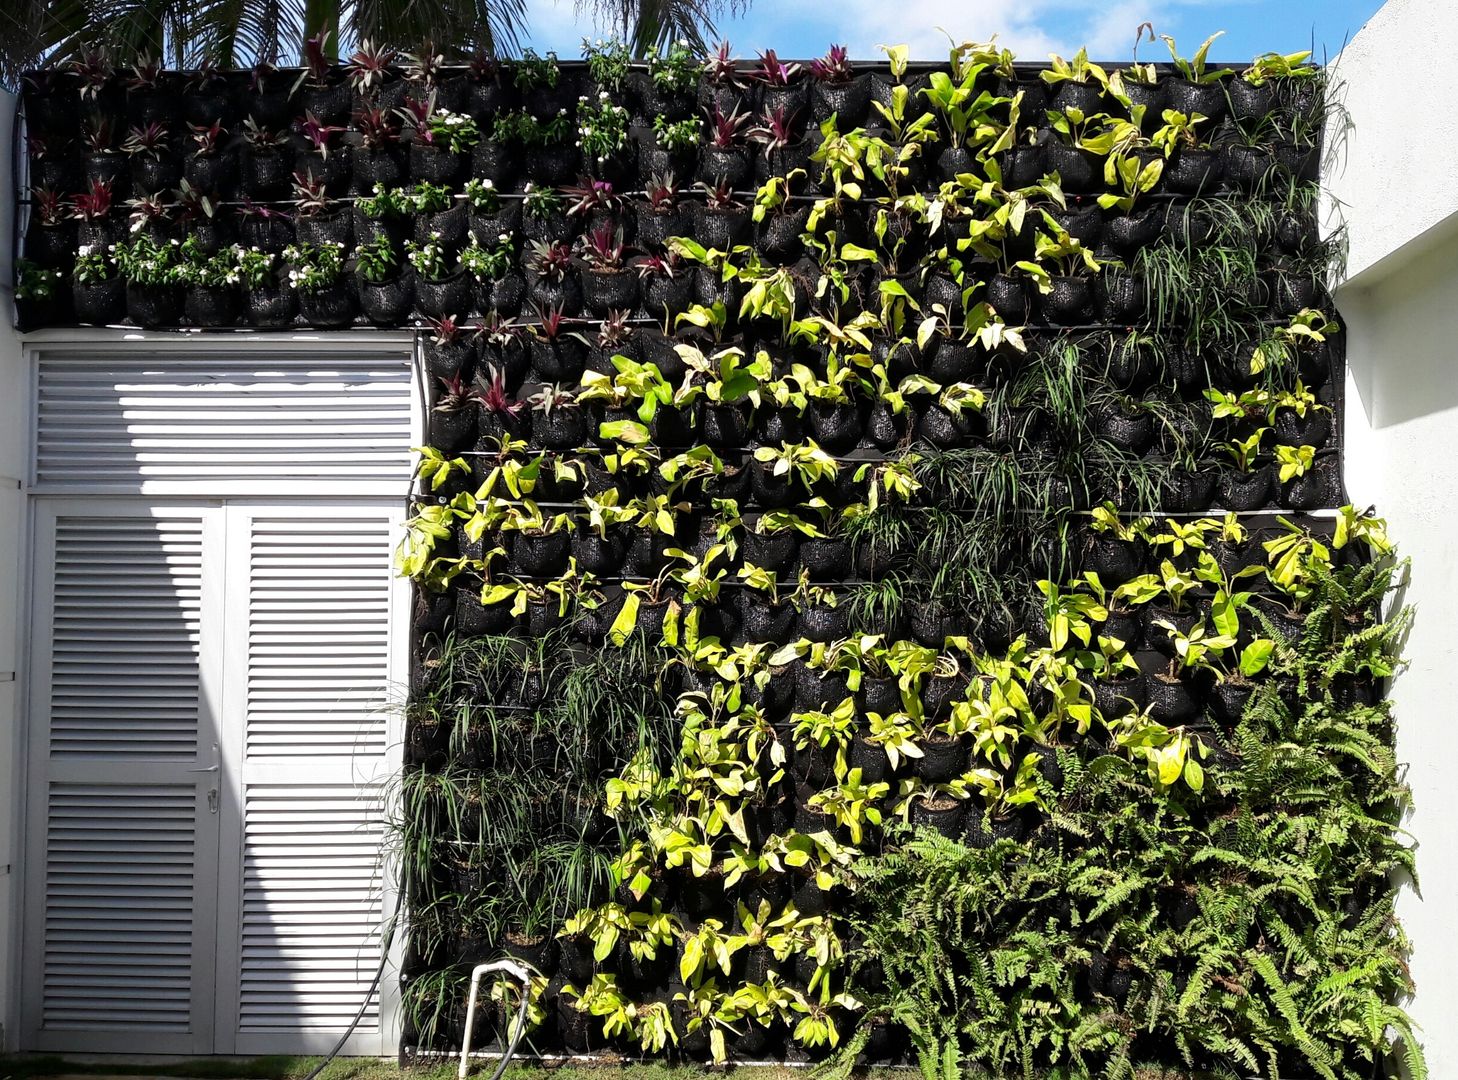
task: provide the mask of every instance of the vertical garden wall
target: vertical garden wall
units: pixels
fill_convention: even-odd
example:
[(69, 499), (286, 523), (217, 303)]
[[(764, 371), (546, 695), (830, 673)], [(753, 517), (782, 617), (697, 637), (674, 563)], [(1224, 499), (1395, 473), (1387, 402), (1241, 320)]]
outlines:
[[(1298, 55), (1219, 72), (1169, 44), (1175, 64), (1102, 69), (1082, 56), (1031, 67), (989, 44), (954, 47), (948, 64), (853, 64), (837, 49), (811, 64), (669, 54), (637, 66), (609, 42), (575, 65), (535, 56), (455, 68), (374, 49), (297, 72), (114, 72), (102, 56), (33, 77), (25, 98), (31, 187), (18, 299), (22, 325), (385, 326), (421, 322), (430, 422), (399, 564), (416, 583), (412, 684), (394, 838), (407, 903), (406, 1049), (459, 1046), (469, 965), (505, 951), (535, 967), (527, 1045), (537, 1051), (918, 1062), (928, 1074), (1366, 1076), (1419, 1056), (1398, 1003), (1407, 981), (1389, 881), (1408, 866), (1389, 714), (1380, 694), (1404, 620), (1379, 621), (1397, 564), (1379, 521), (1340, 506), (1341, 324), (1323, 288), (1335, 246), (1318, 238), (1313, 212), (1323, 76)], [(501, 984), (472, 1042), (501, 1040), (514, 989)]]

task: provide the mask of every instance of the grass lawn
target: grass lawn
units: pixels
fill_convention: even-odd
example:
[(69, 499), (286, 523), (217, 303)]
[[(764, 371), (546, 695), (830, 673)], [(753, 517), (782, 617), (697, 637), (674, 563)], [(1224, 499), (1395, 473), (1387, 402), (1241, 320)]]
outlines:
[[(122, 1063), (111, 1061), (72, 1061), (60, 1056), (0, 1057), (0, 1080), (28, 1080), (32, 1078), (68, 1076), (129, 1077), (182, 1077), (200, 1080), (303, 1080), (318, 1062), (319, 1058), (278, 1056), (247, 1059), (200, 1059), (163, 1065)], [(698, 1080), (709, 1070), (701, 1067), (646, 1064), (549, 1066), (526, 1064), (510, 1066), (503, 1080)], [(401, 1070), (394, 1063), (372, 1059), (335, 1059), (322, 1073), (319, 1080), (455, 1080), (457, 1061)], [(732, 1070), (735, 1080), (805, 1080), (806, 1070), (776, 1067), (737, 1067)], [(488, 1080), (495, 1064), (484, 1060), (473, 1064), (472, 1077)], [(871, 1070), (887, 1076), (896, 1075), (892, 1070)]]

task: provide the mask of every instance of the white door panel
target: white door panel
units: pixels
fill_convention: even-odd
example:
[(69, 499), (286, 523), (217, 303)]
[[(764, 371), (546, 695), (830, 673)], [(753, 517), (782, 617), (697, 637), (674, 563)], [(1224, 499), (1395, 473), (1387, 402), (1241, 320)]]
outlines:
[(73, 508), (43, 504), (37, 516), (36, 609), (31, 694), (35, 706), (29, 792), (31, 933), (27, 937), (23, 1005), (30, 1046), (53, 1051), (128, 1051), (144, 1044), (155, 1052), (204, 1053), (212, 1049), (212, 977), (216, 948), (217, 774), (205, 771), (215, 760), (221, 606), (218, 602), (223, 534), (220, 508), (162, 509), (89, 501)]

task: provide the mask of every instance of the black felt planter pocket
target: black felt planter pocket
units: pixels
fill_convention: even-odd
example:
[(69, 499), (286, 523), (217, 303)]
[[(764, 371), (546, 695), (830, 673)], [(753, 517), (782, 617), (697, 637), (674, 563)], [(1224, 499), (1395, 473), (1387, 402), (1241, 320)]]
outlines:
[(560, 185), (570, 183), (577, 175), (581, 167), (581, 156), (577, 148), (568, 142), (530, 147), (526, 155), (526, 173), (534, 184)]
[(1105, 241), (1121, 254), (1130, 255), (1158, 240), (1163, 227), (1160, 212), (1153, 206), (1110, 218), (1105, 223), (1104, 235)]
[(967, 803), (952, 796), (938, 796), (927, 800), (919, 799), (913, 802), (910, 809), (910, 822), (913, 826), (928, 828), (950, 839), (959, 838), (965, 830), (964, 820), (967, 810)]
[(1049, 322), (1064, 325), (1080, 325), (1090, 321), (1092, 314), (1092, 279), (1081, 276), (1053, 276), (1051, 282), (1051, 291), (1043, 297), (1043, 312)]
[(1165, 478), (1163, 490), (1163, 509), (1170, 512), (1197, 512), (1206, 510), (1211, 506), (1214, 499), (1217, 475), (1214, 471), (1189, 471), (1180, 469), (1171, 473)]
[(1201, 149), (1183, 148), (1168, 162), (1164, 175), (1164, 184), (1167, 190), (1177, 194), (1193, 195), (1212, 192), (1219, 183), (1221, 172), (1221, 158), (1215, 151)]
[(1329, 441), (1332, 429), (1330, 412), (1309, 409), (1304, 418), (1292, 410), (1283, 410), (1276, 415), (1275, 432), (1281, 444), (1291, 446), (1312, 446), (1320, 449)]
[(1253, 128), (1266, 118), (1275, 104), (1274, 87), (1268, 82), (1258, 87), (1240, 76), (1226, 80), (1224, 85), (1232, 118), (1243, 128)]
[(1230, 726), (1236, 725), (1241, 719), (1255, 688), (1255, 684), (1247, 680), (1229, 676), (1216, 684), (1209, 696), (1210, 709), (1221, 721)]
[(838, 580), (845, 577), (851, 564), (851, 551), (849, 542), (841, 537), (807, 537), (799, 544), (799, 559), (801, 567), (809, 572), (813, 580), (822, 581)]
[(830, 453), (842, 453), (854, 448), (859, 443), (862, 430), (860, 414), (856, 406), (846, 403), (828, 403), (817, 401), (811, 403), (806, 412), (807, 426), (810, 434), (823, 449)]
[(904, 441), (911, 429), (913, 416), (909, 408), (898, 413), (894, 412), (884, 402), (877, 402), (871, 407), (865, 427), (865, 435), (871, 443), (883, 452), (890, 450)]
[(483, 246), (495, 245), (503, 235), (509, 236), (520, 229), (522, 217), (521, 202), (514, 200), (503, 200), (496, 211), (488, 213), (473, 207), (467, 208), (467, 227), (470, 234)]
[(250, 325), (260, 328), (279, 328), (292, 324), (297, 308), (297, 295), (293, 290), (277, 285), (269, 285), (247, 290), (244, 303), (247, 320)]
[(241, 292), (234, 286), (192, 286), (187, 289), (184, 299), (184, 315), (189, 324), (202, 327), (227, 327), (236, 323), (240, 314), (242, 303)]
[(575, 274), (566, 274), (557, 280), (540, 276), (529, 280), (528, 289), (528, 298), (533, 305), (542, 311), (557, 311), (566, 317), (575, 317), (581, 313), (583, 304), (582, 286)]
[(1130, 274), (1106, 268), (1095, 280), (1095, 305), (1098, 319), (1109, 324), (1126, 325), (1140, 320), (1146, 314), (1145, 284), (1143, 280)]
[(1033, 315), (1035, 290), (1026, 279), (999, 273), (994, 275), (988, 282), (986, 298), (995, 311), (1011, 325), (1017, 325), (1029, 322)]
[(83, 324), (104, 325), (120, 323), (127, 313), (126, 284), (120, 277), (104, 281), (85, 283), (75, 282), (72, 287), (72, 302), (77, 320)]
[(580, 338), (565, 335), (553, 339), (533, 338), (530, 344), (531, 367), (543, 383), (575, 383), (585, 370), (588, 347)]
[(750, 219), (747, 209), (716, 209), (701, 207), (696, 216), (694, 224), (694, 238), (706, 248), (722, 251), (729, 251), (736, 245), (748, 240)]
[(1053, 139), (1045, 146), (1045, 159), (1047, 170), (1058, 172), (1065, 191), (1077, 194), (1094, 192), (1102, 185), (1102, 160), (1089, 151)]
[(455, 251), (463, 245), (467, 237), (469, 218), (466, 203), (457, 201), (445, 210), (417, 215), (414, 222), (414, 236), (417, 243), (424, 244), (433, 239), (449, 251)]
[(744, 533), (742, 542), (745, 562), (779, 573), (787, 571), (797, 557), (799, 542), (798, 534), (789, 529), (764, 534), (753, 528)]
[(811, 85), (810, 100), (813, 118), (817, 124), (835, 114), (838, 129), (845, 132), (861, 124), (869, 114), (871, 98), (870, 75), (860, 75), (843, 82), (814, 81)]
[(298, 216), (295, 222), (295, 233), (299, 242), (320, 245), (336, 244), (348, 251), (352, 245), (353, 235), (353, 214), (347, 209), (341, 208), (330, 213), (316, 216)]
[(464, 408), (448, 410), (437, 408), (432, 410), (429, 416), (429, 431), (431, 446), (446, 452), (454, 452), (473, 446), (477, 439), (478, 409), (473, 405)]
[(87, 188), (99, 182), (110, 185), (113, 198), (113, 206), (131, 192), (131, 175), (128, 161), (124, 156), (114, 153), (91, 153), (82, 158), (83, 179)]
[(1319, 459), (1315, 466), (1299, 477), (1294, 477), (1281, 485), (1280, 494), (1280, 505), (1288, 510), (1309, 511), (1328, 506), (1335, 502), (1333, 469), (1323, 460)]
[(939, 404), (932, 404), (923, 411), (917, 423), (916, 434), (919, 439), (939, 449), (950, 449), (971, 444), (977, 431), (975, 414), (962, 410), (950, 410)]
[(739, 601), (740, 627), (743, 640), (747, 642), (767, 642), (777, 644), (785, 644), (793, 640), (797, 630), (798, 616), (793, 606), (787, 603), (771, 604), (767, 598), (748, 589), (742, 589)]
[(532, 440), (535, 445), (552, 450), (578, 449), (587, 443), (585, 417), (580, 410), (573, 408), (554, 408), (550, 413), (543, 411), (534, 411), (532, 415)]
[(1113, 719), (1136, 713), (1145, 706), (1147, 700), (1146, 681), (1143, 675), (1131, 675), (1113, 680), (1097, 680), (1092, 684), (1094, 704), (1104, 718)]
[(1221, 473), (1218, 499), (1219, 505), (1227, 510), (1249, 511), (1262, 508), (1270, 498), (1272, 487), (1271, 468), (1267, 465), (1258, 465), (1247, 471), (1241, 471), (1235, 468), (1228, 468)]
[(1233, 144), (1225, 147), (1221, 152), (1221, 172), (1228, 185), (1242, 190), (1251, 191), (1259, 189), (1276, 165), (1275, 157), (1270, 151), (1260, 147), (1241, 144)]
[(176, 285), (143, 285), (128, 283), (126, 287), (126, 308), (128, 318), (136, 325), (147, 328), (178, 325), (182, 312), (182, 293)]
[(473, 148), (470, 169), (472, 177), (491, 181), (497, 190), (508, 190), (517, 176), (523, 160), (522, 148), (491, 140), (483, 140)]
[(830, 642), (846, 637), (849, 631), (848, 613), (843, 606), (832, 607), (827, 604), (821, 603), (808, 606), (801, 610), (799, 622), (800, 634), (814, 642)]
[(449, 315), (459, 316), (468, 313), (472, 306), (472, 287), (474, 280), (463, 271), (458, 271), (454, 274), (441, 280), (433, 280), (416, 274), (414, 285), (416, 311), (426, 317), (439, 318)]
[(361, 309), (366, 318), (375, 326), (392, 326), (401, 324), (408, 320), (414, 303), (414, 276), (412, 272), (402, 272), (391, 279), (380, 282), (372, 282), (360, 276), (357, 281), (357, 287)]
[(294, 241), (295, 234), (292, 222), (280, 216), (248, 216), (243, 218), (240, 226), (241, 242), (244, 246), (257, 248), (264, 253), (279, 254)]
[(456, 633), (468, 636), (475, 636), (506, 633), (512, 629), (517, 621), (511, 610), (510, 600), (487, 606), (481, 603), (480, 592), (472, 587), (463, 587), (456, 591), (454, 622)]
[(311, 291), (299, 293), (298, 302), (301, 315), (310, 325), (322, 328), (340, 328), (350, 325), (354, 319), (356, 307), (349, 282), (339, 281), (331, 285)]
[(626, 538), (619, 533), (609, 533), (606, 537), (590, 531), (578, 531), (572, 537), (572, 553), (580, 569), (601, 578), (617, 576), (622, 569), (626, 553)]
[(510, 553), (510, 562), (513, 572), (528, 577), (555, 577), (566, 567), (571, 549), (571, 535), (564, 531), (542, 534), (519, 532), (513, 537)]
[(944, 783), (965, 773), (970, 765), (970, 749), (963, 740), (945, 735), (921, 740), (922, 757), (911, 759), (912, 772), (925, 783)]
[(291, 153), (280, 149), (253, 149), (246, 149), (242, 156), (242, 186), (245, 193), (257, 201), (283, 197), (289, 193), (293, 170), (293, 158)]
[(74, 263), (77, 245), (77, 231), (75, 222), (67, 221), (54, 225), (33, 225), (26, 231), (24, 256), (41, 267), (67, 269)]
[(422, 181), (449, 187), (454, 186), (464, 171), (466, 160), (463, 155), (453, 154), (446, 148), (420, 143), (411, 143), (408, 150), (408, 167), (410, 179), (416, 182)]
[(611, 310), (630, 311), (637, 307), (638, 293), (638, 276), (630, 270), (605, 271), (589, 270), (582, 275), (581, 282), (584, 305), (597, 318), (606, 317)]
[(516, 272), (511, 272), (492, 280), (474, 280), (475, 307), (483, 313), (495, 312), (499, 315), (510, 318), (520, 314), (525, 302), (527, 289), (524, 277)]
[(406, 153), (403, 147), (389, 146), (369, 148), (361, 146), (354, 149), (350, 163), (354, 190), (361, 194), (370, 194), (377, 184), (387, 189), (402, 186), (407, 176)]
[(1170, 726), (1184, 723), (1199, 715), (1201, 708), (1201, 696), (1190, 681), (1165, 674), (1152, 674), (1146, 681), (1148, 714), (1156, 722)]
[(169, 149), (157, 157), (149, 153), (140, 153), (132, 156), (130, 164), (133, 191), (151, 193), (162, 192), (176, 187), (182, 176), (182, 162), (173, 155)]
[(1168, 657), (1176, 656), (1176, 647), (1170, 631), (1159, 623), (1167, 622), (1183, 635), (1188, 635), (1201, 620), (1201, 612), (1196, 608), (1180, 611), (1148, 604), (1144, 610), (1144, 641), (1152, 648)]
[(1092, 535), (1083, 551), (1082, 570), (1096, 572), (1106, 587), (1121, 584), (1137, 575), (1141, 568), (1138, 550), (1133, 543), (1106, 536)]
[(1208, 118), (1212, 127), (1226, 115), (1228, 105), (1225, 86), (1222, 82), (1196, 83), (1173, 75), (1166, 82), (1166, 92), (1168, 107), (1187, 115), (1198, 113)]

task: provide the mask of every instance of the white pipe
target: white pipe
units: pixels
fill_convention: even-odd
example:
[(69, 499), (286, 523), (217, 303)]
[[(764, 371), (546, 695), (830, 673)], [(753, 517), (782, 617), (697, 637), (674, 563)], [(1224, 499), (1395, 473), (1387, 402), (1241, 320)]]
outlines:
[[(464, 1030), (462, 1036), (462, 1047), (458, 1076), (459, 1080), (466, 1080), (471, 1036), (474, 1022), (479, 985), (483, 975), (494, 972), (504, 972), (521, 982), (522, 1002), (517, 1014), (517, 1028), (523, 1028), (531, 990), (531, 975), (523, 965), (511, 960), (501, 960), (478, 964), (472, 972)], [(513, 1045), (514, 1040), (509, 1039), (503, 1044), (508, 1048)]]

